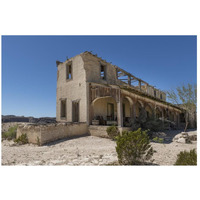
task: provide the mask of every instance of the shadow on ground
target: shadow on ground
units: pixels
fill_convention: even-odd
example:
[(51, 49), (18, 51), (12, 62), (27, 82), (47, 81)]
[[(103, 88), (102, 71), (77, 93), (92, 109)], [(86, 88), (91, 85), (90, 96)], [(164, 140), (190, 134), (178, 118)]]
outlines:
[(45, 146), (52, 146), (63, 142), (66, 141), (70, 140), (84, 137), (89, 136), (91, 136), (89, 134), (85, 134), (83, 135), (77, 136), (73, 136), (62, 139), (59, 139), (55, 141), (44, 144), (42, 145)]

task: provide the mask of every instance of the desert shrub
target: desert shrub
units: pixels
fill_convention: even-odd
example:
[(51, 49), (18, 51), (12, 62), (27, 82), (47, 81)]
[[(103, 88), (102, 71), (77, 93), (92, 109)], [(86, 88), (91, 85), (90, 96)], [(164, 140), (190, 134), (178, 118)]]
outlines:
[(37, 145), (40, 146), (41, 146), (40, 140), (38, 136), (37, 137)]
[(131, 132), (125, 131), (122, 133), (123, 134), (116, 137), (117, 141), (115, 142), (117, 143), (116, 150), (117, 151), (119, 164), (124, 165), (136, 165), (143, 164), (153, 156), (153, 149), (150, 144), (149, 138), (147, 134), (147, 131), (141, 131), (141, 128), (140, 128), (136, 131), (129, 131)]
[(119, 131), (117, 126), (112, 126), (108, 127), (106, 131), (107, 131), (108, 136), (113, 140), (115, 140), (116, 136), (118, 136), (120, 132)]
[(149, 129), (150, 131), (157, 132), (163, 130), (163, 124), (161, 120), (159, 119), (155, 120), (149, 120), (144, 123), (143, 122), (143, 126), (146, 130)]
[(137, 128), (141, 128), (141, 124), (136, 120), (132, 125), (132, 131), (135, 131), (139, 129)]
[(14, 141), (19, 144), (27, 144), (28, 142), (27, 134), (23, 134), (16, 139)]
[(11, 140), (16, 138), (17, 128), (17, 124), (16, 126), (10, 127), (7, 132), (2, 132), (2, 139), (4, 139)]
[(164, 139), (162, 138), (157, 137), (153, 138), (153, 141), (157, 143), (163, 143), (164, 141)]
[(175, 165), (197, 165), (197, 154), (195, 150), (195, 149), (191, 150), (189, 151), (191, 152), (184, 151), (180, 152), (177, 156), (177, 159)]

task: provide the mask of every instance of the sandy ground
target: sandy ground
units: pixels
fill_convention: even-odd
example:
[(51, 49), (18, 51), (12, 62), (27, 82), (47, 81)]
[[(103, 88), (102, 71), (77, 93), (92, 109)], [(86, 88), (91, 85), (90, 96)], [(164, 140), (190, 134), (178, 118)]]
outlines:
[[(102, 138), (91, 136), (77, 138), (57, 141), (44, 146), (39, 146), (31, 144), (21, 145), (17, 146), (13, 141), (2, 141), (2, 165), (67, 165), (113, 165), (117, 163), (117, 155), (115, 149), (116, 142), (109, 140), (111, 139)], [(177, 155), (180, 151), (189, 150), (196, 148), (196, 141), (191, 144), (184, 144), (173, 142), (172, 139), (176, 134), (180, 133), (180, 131), (168, 131), (167, 134), (166, 142), (162, 144), (156, 143), (151, 143), (153, 148), (155, 151), (153, 158), (153, 165), (172, 165), (176, 162)], [(196, 131), (191, 131), (188, 133), (192, 133)]]

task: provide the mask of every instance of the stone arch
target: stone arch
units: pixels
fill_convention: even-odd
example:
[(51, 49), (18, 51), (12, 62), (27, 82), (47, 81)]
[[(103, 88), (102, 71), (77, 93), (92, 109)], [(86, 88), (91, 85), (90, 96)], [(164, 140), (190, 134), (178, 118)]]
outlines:
[(140, 107), (144, 108), (144, 104), (141, 100), (137, 100), (137, 102), (142, 106)]
[(125, 99), (127, 99), (132, 107), (133, 104), (133, 101), (130, 97), (126, 96), (122, 99), (124, 100)]
[(153, 118), (154, 114), (153, 106), (149, 103), (148, 102), (145, 106), (146, 115), (146, 119), (149, 120)]
[(167, 120), (168, 118), (168, 110), (165, 108), (163, 108), (163, 112), (164, 120)]
[(155, 112), (155, 118), (157, 119), (161, 119), (162, 117), (162, 112), (163, 112), (161, 107), (157, 106), (156, 105)]
[(142, 102), (138, 100), (137, 102), (136, 100), (135, 107), (135, 113), (136, 119), (138, 119), (143, 108), (144, 107)]
[(106, 125), (106, 122), (109, 121), (117, 121), (117, 105), (116, 101), (113, 97), (109, 96), (104, 96), (106, 97), (99, 97), (94, 99), (91, 104), (92, 109), (91, 117), (91, 121), (94, 120), (99, 120), (101, 126), (102, 125)]
[(111, 96), (105, 96), (103, 97), (98, 97), (93, 100), (91, 104), (93, 107), (94, 105), (94, 103), (99, 100), (102, 99), (104, 99), (111, 98), (115, 100), (116, 99)]
[(133, 121), (133, 101), (130, 97), (126, 96), (122, 99), (122, 110), (123, 122), (123, 126), (128, 127), (130, 127), (132, 125)]

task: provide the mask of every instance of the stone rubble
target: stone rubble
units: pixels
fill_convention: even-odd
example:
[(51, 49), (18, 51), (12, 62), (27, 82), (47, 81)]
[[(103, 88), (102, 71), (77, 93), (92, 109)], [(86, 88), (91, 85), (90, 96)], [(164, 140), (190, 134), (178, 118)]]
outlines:
[(173, 139), (174, 142), (186, 144), (184, 143), (192, 143), (193, 141), (197, 141), (197, 132), (188, 132), (190, 133), (185, 132), (181, 132), (181, 133), (176, 135)]

